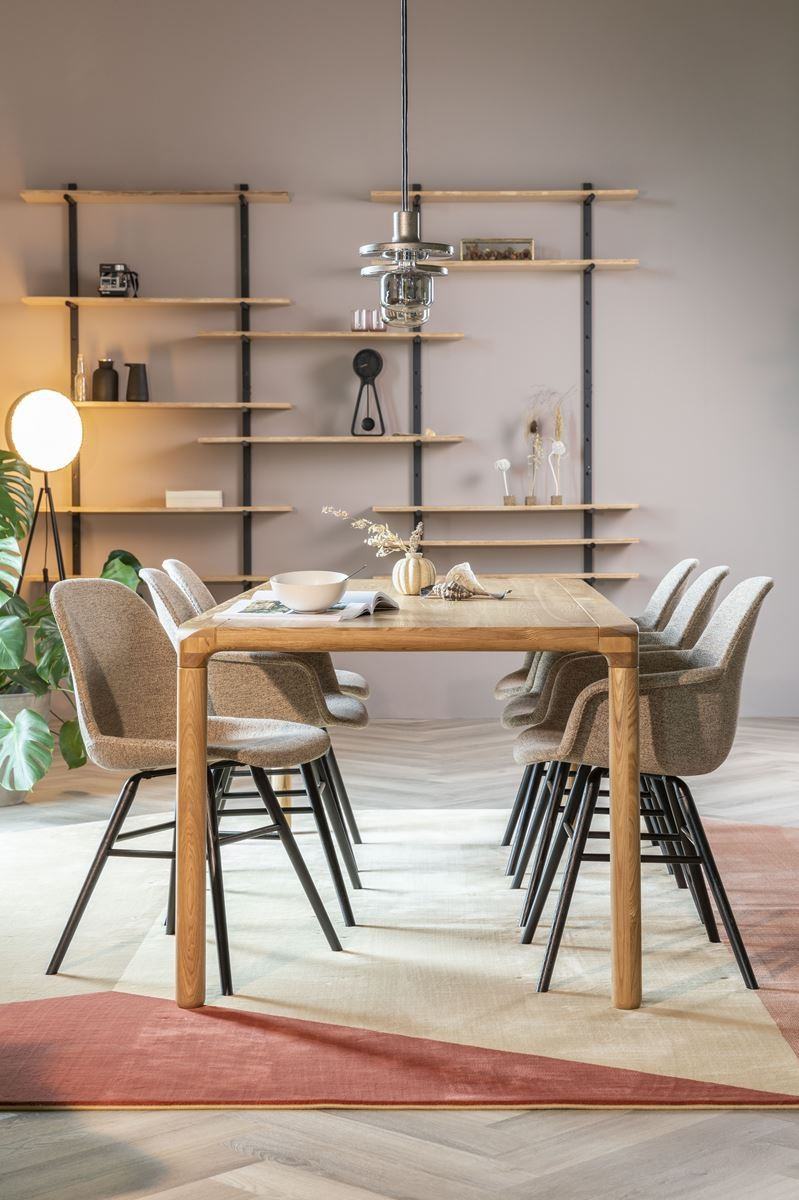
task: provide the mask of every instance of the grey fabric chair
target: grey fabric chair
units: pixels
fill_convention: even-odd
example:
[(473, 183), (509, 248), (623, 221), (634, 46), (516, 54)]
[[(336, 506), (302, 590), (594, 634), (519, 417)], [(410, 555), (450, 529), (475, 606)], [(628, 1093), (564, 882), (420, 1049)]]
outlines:
[[(212, 656), (208, 666), (209, 702), (217, 713), (229, 716), (254, 717), (272, 717), (326, 728), (330, 726), (364, 726), (368, 719), (366, 709), (357, 698), (343, 695), (338, 689), (331, 693), (323, 693), (316, 671), (302, 657), (265, 653), (252, 654), (232, 652)], [(346, 789), (341, 792), (336, 782), (336, 767), (331, 746), (317, 765), (324, 800), (329, 798), (328, 815), (353, 887), (361, 888), (357, 865), (345, 825), (359, 832)], [(175, 648), (179, 639), (179, 626), (196, 615), (183, 590), (163, 571), (153, 568), (143, 568), (139, 576), (147, 584), (158, 618)]]
[[(642, 657), (640, 724), (642, 791), (652, 820), (644, 837), (666, 847), (666, 853), (644, 861), (662, 861), (682, 869), (711, 940), (718, 938), (702, 875), (704, 871), (746, 985), (758, 986), (694, 801), (684, 776), (709, 774), (723, 764), (734, 742), (742, 677), (754, 627), (763, 602), (774, 581), (759, 576), (739, 584), (722, 603), (691, 650), (656, 650)], [(596, 679), (597, 663), (588, 657), (570, 662), (558, 674), (545, 719), (519, 735), (513, 757), (524, 766), (550, 763), (540, 802), (533, 807), (524, 841), (537, 847), (523, 920), (523, 941), (531, 941), (569, 839), (572, 845), (539, 983), (540, 991), (548, 988), (587, 839), (598, 836), (590, 831), (602, 778), (607, 774), (609, 714), (607, 677)], [(570, 763), (577, 767), (574, 783), (561, 810)]]
[[(46, 973), (56, 974), (109, 856), (175, 858), (173, 851), (136, 851), (120, 849), (118, 843), (148, 833), (174, 828), (174, 820), (126, 833), (122, 828), (142, 779), (174, 772), (176, 761), (176, 676), (174, 651), (165, 632), (146, 602), (125, 586), (108, 580), (76, 579), (57, 583), (50, 593), (53, 611), (65, 645), (74, 683), (77, 714), (89, 758), (101, 768), (129, 773), (98, 850)], [(339, 897), (346, 892), (312, 766), (329, 749), (329, 738), (322, 729), (293, 722), (211, 714), (208, 721), (208, 859), (223, 992), (231, 994), (232, 986), (219, 845), (227, 841), (277, 832), (332, 949), (342, 948), (270, 785), (266, 772), (300, 768)], [(234, 763), (249, 767), (271, 822), (264, 828), (236, 835), (220, 836), (216, 816), (214, 769)], [(354, 924), (348, 897), (342, 908), (347, 924)]]
[[(338, 703), (333, 705), (332, 698), (344, 690), (342, 680), (347, 682), (346, 694), (356, 698), (369, 696), (369, 688), (364, 679), (355, 673), (335, 670), (330, 654), (324, 653), (312, 653), (293, 655), (275, 653), (262, 656), (274, 664), (278, 659), (303, 662), (315, 671), (331, 712), (329, 723), (365, 724), (368, 719), (365, 708), (358, 709)], [(162, 564), (166, 573), (178, 586), (194, 609), (194, 615), (200, 615), (215, 605), (213, 596), (196, 573), (184, 561), (168, 559)], [(353, 843), (362, 844), (360, 832), (334, 750), (332, 745), (326, 759), (346, 820)], [(259, 662), (261, 654), (230, 655), (227, 661)], [(362, 715), (356, 720), (356, 711)]]
[[(727, 566), (718, 566), (703, 572), (682, 595), (663, 631), (647, 631), (640, 634), (641, 657), (656, 648), (690, 648), (706, 624), (722, 582), (730, 572)], [(534, 724), (545, 716), (557, 675), (564, 665), (578, 659), (592, 659), (597, 679), (607, 670), (603, 656), (547, 652), (539, 656), (538, 666), (528, 690), (508, 701), (503, 711), (502, 721), (506, 728), (517, 731)], [(501, 844), (512, 847), (505, 873), (514, 876), (514, 886), (519, 886), (519, 858), (521, 851), (521, 820), (529, 801), (529, 786), (533, 770), (529, 766), (523, 773), (505, 830)]]
[[(641, 615), (632, 618), (642, 631), (655, 632), (665, 629), (683, 590), (688, 577), (698, 564), (698, 559), (684, 559), (673, 566), (664, 576), (654, 590)], [(545, 666), (549, 666), (556, 656), (556, 652), (528, 652), (522, 667), (502, 677), (495, 686), (494, 695), (497, 700), (506, 701), (532, 690), (537, 678), (539, 668), (543, 658)]]
[[(334, 668), (330, 655), (325, 653), (309, 653), (302, 655), (291, 655), (294, 659), (301, 658), (311, 664), (318, 674), (321, 686), (329, 691), (337, 689), (362, 700), (369, 698), (370, 688), (364, 677), (357, 673), (349, 670)], [(193, 569), (179, 559), (167, 559), (162, 564), (165, 572), (176, 583), (195, 610), (195, 615), (199, 615), (216, 605), (216, 601), (208, 588)]]

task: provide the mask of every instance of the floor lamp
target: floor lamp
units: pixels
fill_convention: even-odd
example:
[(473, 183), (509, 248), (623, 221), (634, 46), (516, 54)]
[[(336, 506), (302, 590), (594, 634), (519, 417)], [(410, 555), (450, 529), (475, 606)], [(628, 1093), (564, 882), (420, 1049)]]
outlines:
[(43, 570), (44, 588), (48, 590), (50, 582), (47, 565), (48, 527), (52, 531), (58, 576), (62, 581), (66, 576), (55, 505), (49, 481), (49, 473), (69, 466), (79, 453), (83, 438), (81, 417), (76, 407), (68, 397), (51, 389), (36, 389), (20, 396), (10, 408), (6, 421), (6, 437), (10, 448), (33, 470), (43, 472), (43, 481), (38, 493), (16, 592), (20, 592), (40, 512), (45, 522), (45, 550)]

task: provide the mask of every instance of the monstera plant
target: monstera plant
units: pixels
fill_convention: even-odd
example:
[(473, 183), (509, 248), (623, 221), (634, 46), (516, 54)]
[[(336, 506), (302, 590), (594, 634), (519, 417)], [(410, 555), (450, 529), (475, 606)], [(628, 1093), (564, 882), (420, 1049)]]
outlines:
[[(75, 708), (73, 686), (65, 650), (47, 594), (30, 605), (15, 593), (23, 564), (19, 544), (29, 533), (33, 516), (33, 490), (28, 466), (9, 451), (0, 450), (0, 786), (10, 792), (25, 793), (47, 773), (54, 755), (55, 737), (42, 710), (42, 698), (58, 693), (74, 715)], [(59, 724), (57, 737), (61, 754), (70, 769), (82, 766), (87, 759), (77, 717), (52, 715)], [(116, 550), (109, 554), (101, 575), (136, 589), (141, 563), (128, 551)]]

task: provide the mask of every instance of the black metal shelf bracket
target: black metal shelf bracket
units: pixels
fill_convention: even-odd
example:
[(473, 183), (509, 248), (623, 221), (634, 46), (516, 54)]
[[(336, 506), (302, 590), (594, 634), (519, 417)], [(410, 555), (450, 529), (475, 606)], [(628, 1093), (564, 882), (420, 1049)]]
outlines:
[[(239, 292), (242, 302), (239, 307), (239, 330), (245, 333), (250, 332), (250, 305), (246, 301), (250, 296), (250, 256), (248, 183), (240, 183), (237, 187), (238, 193)], [(252, 386), (251, 381), (251, 339), (245, 336), (240, 339), (240, 402), (247, 405), (251, 403)], [(244, 512), (242, 518), (241, 561), (243, 574), (249, 577), (243, 581), (245, 589), (252, 584), (249, 576), (252, 571), (252, 513)], [(240, 504), (245, 507), (252, 506), (252, 445), (248, 442), (243, 442), (242, 449)], [(240, 433), (246, 439), (251, 435), (251, 412), (249, 408), (241, 410)]]
[[(581, 380), (582, 408), (582, 504), (593, 504), (593, 349), (592, 344), (593, 322), (593, 274), (596, 265), (592, 260), (582, 272), (581, 322), (582, 376)], [(581, 256), (584, 261), (593, 259), (593, 204), (596, 198), (592, 184), (583, 182), (582, 189), (588, 193), (582, 204), (582, 233)], [(594, 547), (591, 543), (583, 548), (583, 572), (590, 573), (594, 572)], [(583, 538), (593, 538), (594, 528), (593, 512), (587, 511), (583, 515)]]
[[(420, 336), (420, 327), (416, 327), (411, 345), (411, 398), (412, 402), (411, 423), (411, 432), (420, 436), (423, 430), (422, 417), (422, 340)], [(413, 518), (414, 526), (422, 520), (423, 487), (422, 458), (423, 444), (419, 441), (412, 444), (412, 502), (415, 507)], [(421, 197), (422, 185), (415, 182), (410, 190), (414, 193), (412, 203), (413, 209), (421, 215)]]
[[(68, 193), (77, 190), (77, 183), (71, 181), (64, 192), (67, 217), (67, 240), (68, 296), (79, 297), (78, 253), (78, 205), (76, 199)], [(70, 380), (68, 394), (73, 395), (73, 382), (76, 374), (79, 349), (79, 305), (68, 303), (70, 347)], [(73, 513), (71, 519), (71, 538), (72, 572), (76, 576), (81, 574), (81, 515)], [(81, 479), (80, 454), (78, 454), (71, 465), (71, 505), (78, 508), (81, 503)]]

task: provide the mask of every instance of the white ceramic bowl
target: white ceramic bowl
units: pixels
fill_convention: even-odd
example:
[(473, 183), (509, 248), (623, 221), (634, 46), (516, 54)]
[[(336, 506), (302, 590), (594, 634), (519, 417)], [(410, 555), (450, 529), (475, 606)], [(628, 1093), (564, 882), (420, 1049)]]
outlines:
[(271, 588), (277, 600), (288, 607), (298, 612), (323, 612), (339, 601), (344, 593), (346, 585), (346, 574), (341, 572), (314, 570), (283, 573), (271, 576), (270, 581)]

